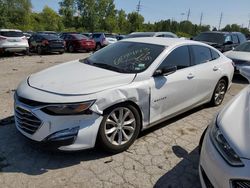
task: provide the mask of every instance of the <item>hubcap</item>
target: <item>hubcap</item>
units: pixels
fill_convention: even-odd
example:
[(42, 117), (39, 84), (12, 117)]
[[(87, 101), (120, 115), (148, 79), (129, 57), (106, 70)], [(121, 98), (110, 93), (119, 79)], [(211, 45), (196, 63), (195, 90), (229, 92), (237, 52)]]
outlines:
[(134, 134), (136, 125), (135, 117), (131, 110), (127, 108), (123, 107), (119, 107), (121, 108), (117, 108), (110, 113), (105, 123), (105, 133), (106, 137), (111, 144), (116, 145), (122, 145), (126, 143), (131, 139)]
[(223, 101), (226, 90), (226, 86), (224, 82), (220, 82), (217, 88), (216, 89), (214, 99), (215, 99), (215, 103), (218, 104), (219, 104)]

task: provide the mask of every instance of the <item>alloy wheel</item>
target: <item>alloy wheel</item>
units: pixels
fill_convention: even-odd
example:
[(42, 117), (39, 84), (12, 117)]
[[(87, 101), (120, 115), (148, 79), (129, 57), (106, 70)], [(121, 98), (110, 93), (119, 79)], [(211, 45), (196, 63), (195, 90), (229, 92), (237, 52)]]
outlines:
[(128, 108), (124, 107), (120, 107), (115, 109), (108, 115), (104, 127), (104, 132), (107, 139), (112, 145), (120, 146), (125, 144), (130, 141), (133, 136), (135, 132), (136, 126), (136, 121), (135, 116), (132, 111)]
[(221, 80), (217, 86), (216, 91), (215, 89), (214, 100), (215, 104), (217, 105), (221, 104), (224, 98), (226, 91), (226, 84), (224, 80), (222, 80), (222, 82)]

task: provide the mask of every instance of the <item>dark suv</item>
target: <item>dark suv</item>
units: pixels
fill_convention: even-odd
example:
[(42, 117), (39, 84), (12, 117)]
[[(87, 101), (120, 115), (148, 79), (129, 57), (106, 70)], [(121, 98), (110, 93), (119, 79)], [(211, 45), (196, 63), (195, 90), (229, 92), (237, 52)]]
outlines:
[(225, 52), (231, 50), (241, 44), (247, 41), (245, 35), (239, 32), (202, 32), (197, 36), (193, 38), (193, 40), (203, 42), (212, 46), (216, 48), (222, 52)]

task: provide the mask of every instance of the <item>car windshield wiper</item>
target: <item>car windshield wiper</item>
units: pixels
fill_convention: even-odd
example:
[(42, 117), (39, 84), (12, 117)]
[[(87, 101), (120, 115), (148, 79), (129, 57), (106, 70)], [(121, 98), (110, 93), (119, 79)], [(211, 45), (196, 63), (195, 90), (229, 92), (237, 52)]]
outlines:
[(111, 70), (117, 72), (124, 73), (124, 71), (118, 68), (107, 64), (99, 63), (94, 63), (90, 64), (93, 65), (97, 67), (102, 68), (109, 70)]

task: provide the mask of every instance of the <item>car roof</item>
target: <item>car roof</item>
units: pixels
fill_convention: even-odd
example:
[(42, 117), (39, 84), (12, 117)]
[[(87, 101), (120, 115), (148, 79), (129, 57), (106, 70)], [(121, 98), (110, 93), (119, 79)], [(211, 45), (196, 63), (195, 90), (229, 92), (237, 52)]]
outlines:
[(0, 31), (5, 32), (11, 31), (22, 32), (21, 30), (13, 29), (0, 29)]
[(169, 46), (175, 46), (185, 44), (196, 44), (205, 46), (209, 46), (205, 44), (197, 41), (181, 39), (177, 38), (172, 38), (154, 37), (143, 37), (139, 38), (132, 38), (124, 39), (121, 41), (134, 42), (150, 44), (160, 45), (168, 47)]
[(208, 31), (204, 32), (201, 33), (209, 33), (222, 34), (231, 34), (229, 33), (236, 34), (243, 34), (240, 32), (231, 32), (217, 31)]

